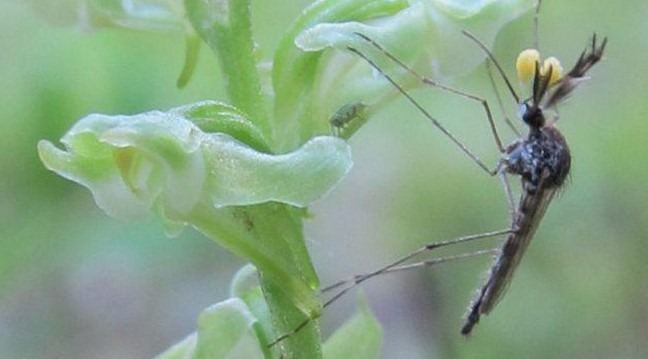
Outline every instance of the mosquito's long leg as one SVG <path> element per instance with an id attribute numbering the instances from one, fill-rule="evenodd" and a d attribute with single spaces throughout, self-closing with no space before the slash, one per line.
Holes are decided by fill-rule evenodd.
<path id="1" fill-rule="evenodd" d="M 353 47 L 347 47 L 347 49 L 365 60 L 383 76 L 427 118 L 443 133 L 453 142 L 483 170 L 490 175 L 493 176 L 497 173 L 496 170 L 492 170 L 474 154 L 460 141 L 442 125 L 424 108 L 406 91 L 393 79 L 386 73 L 374 62 L 361 52 Z"/>
<path id="2" fill-rule="evenodd" d="M 493 63 L 498 71 L 498 72 L 504 81 L 510 93 L 515 100 L 516 104 L 520 104 L 520 99 L 518 94 L 515 91 L 510 81 L 506 75 L 504 71 L 488 48 L 475 36 L 466 30 L 462 30 L 462 34 L 463 34 L 477 44 Z"/>
<path id="3" fill-rule="evenodd" d="M 397 266 L 384 271 L 381 274 L 391 273 L 405 271 L 434 266 L 444 263 L 474 257 L 491 254 L 491 255 L 499 253 L 498 247 L 493 249 L 486 249 L 472 252 L 449 256 L 447 256 L 419 262 Z M 350 283 L 354 283 L 368 274 L 360 274 L 347 279 L 339 281 L 320 290 L 323 293 L 328 292 L 343 286 L 349 285 Z"/>
<path id="4" fill-rule="evenodd" d="M 510 185 L 503 171 L 501 164 L 492 170 L 490 169 L 460 141 L 443 126 L 389 75 L 382 70 L 375 62 L 358 50 L 348 46 L 349 51 L 353 52 L 362 58 L 378 71 L 427 118 L 443 133 L 449 138 L 482 169 L 491 176 L 500 173 L 507 202 L 511 216 L 511 221 L 513 221 L 516 209 Z M 394 60 L 401 64 L 405 68 L 412 72 L 412 74 L 420 78 L 424 78 L 419 75 L 394 57 Z M 498 137 L 496 137 L 500 151 L 504 152 Z M 489 121 L 494 129 L 492 118 L 488 109 Z M 367 38 L 367 41 L 370 41 L 381 49 L 380 45 Z M 388 56 L 392 56 L 389 52 L 385 52 Z M 492 133 L 496 134 L 496 131 Z"/>
<path id="5" fill-rule="evenodd" d="M 370 272 L 363 275 L 355 276 L 348 280 L 336 283 L 321 290 L 321 292 L 329 291 L 341 287 L 342 289 L 323 304 L 324 309 L 336 301 L 350 290 L 371 278 L 394 271 L 411 269 L 415 267 L 429 266 L 452 260 L 456 260 L 473 256 L 487 254 L 481 251 L 461 255 L 442 258 L 438 258 L 434 260 L 406 265 L 400 266 L 405 262 L 414 257 L 424 252 L 451 245 L 512 233 L 515 229 L 507 229 L 460 237 L 446 241 L 430 243 L 417 249 L 387 265 Z M 271 347 L 300 331 L 309 323 L 316 318 L 307 318 L 290 332 L 281 335 L 267 346 Z"/>
<path id="6" fill-rule="evenodd" d="M 486 114 L 494 140 L 501 154 L 504 151 L 503 146 L 495 125 L 490 107 L 487 101 L 483 98 L 445 85 L 439 83 L 427 77 L 420 74 L 403 62 L 390 52 L 378 43 L 369 37 L 361 33 L 357 32 L 355 34 L 376 48 L 387 56 L 387 57 L 420 81 L 422 83 L 429 86 L 438 88 L 445 91 L 458 95 L 467 99 L 475 101 L 481 104 Z"/>
<path id="7" fill-rule="evenodd" d="M 540 9 L 542 1 L 543 0 L 537 0 L 535 8 L 534 19 L 534 40 L 533 38 L 534 44 L 534 48 L 538 50 L 539 51 L 540 50 L 539 45 L 539 25 Z"/>
<path id="8" fill-rule="evenodd" d="M 419 248 L 391 263 L 378 269 L 363 275 L 357 276 L 335 295 L 328 300 L 322 306 L 326 307 L 338 299 L 351 289 L 367 280 L 390 271 L 398 267 L 405 262 L 422 253 L 443 247 L 460 243 L 472 241 L 512 233 L 514 229 L 505 229 L 507 230 L 502 230 L 460 237 L 452 240 L 432 243 L 426 245 Z"/>
<path id="9" fill-rule="evenodd" d="M 503 115 L 503 119 L 506 124 L 514 133 L 519 139 L 522 135 L 512 122 L 508 116 L 499 91 L 496 85 L 495 80 L 492 73 L 490 65 L 490 61 L 488 58 L 485 62 L 486 69 L 492 89 L 495 95 L 498 106 Z"/>

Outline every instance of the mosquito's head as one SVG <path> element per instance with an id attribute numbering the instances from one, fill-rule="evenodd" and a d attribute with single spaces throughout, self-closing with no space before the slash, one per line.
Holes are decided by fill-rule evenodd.
<path id="1" fill-rule="evenodd" d="M 540 55 L 538 51 L 534 49 L 528 49 L 521 52 L 518 57 L 516 63 L 516 67 L 518 78 L 522 83 L 527 83 L 532 82 L 532 93 L 531 97 L 521 103 L 519 113 L 521 119 L 529 126 L 533 128 L 539 128 L 545 125 L 545 118 L 542 109 L 541 103 L 545 95 L 549 92 L 551 88 L 562 80 L 563 69 L 558 60 L 554 57 L 548 57 L 540 66 Z"/>
<path id="2" fill-rule="evenodd" d="M 545 118 L 543 113 L 540 107 L 533 105 L 528 99 L 520 104 L 518 112 L 518 115 L 521 120 L 531 128 L 538 128 L 543 127 L 545 122 Z"/>
<path id="3" fill-rule="evenodd" d="M 533 128 L 539 128 L 546 124 L 542 109 L 550 109 L 569 96 L 578 85 L 587 79 L 586 74 L 592 66 L 601 60 L 607 42 L 607 38 L 599 43 L 595 34 L 592 38 L 590 45 L 580 56 L 573 68 L 568 73 L 563 73 L 563 69 L 559 61 L 554 57 L 549 57 L 542 62 L 538 51 L 534 49 L 523 50 L 518 57 L 516 64 L 518 79 L 523 83 L 532 83 L 531 96 L 520 104 L 520 117 L 527 125 Z"/>

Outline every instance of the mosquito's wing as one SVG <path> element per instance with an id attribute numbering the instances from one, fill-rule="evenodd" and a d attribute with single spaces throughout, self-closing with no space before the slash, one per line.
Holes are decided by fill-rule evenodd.
<path id="1" fill-rule="evenodd" d="M 478 322 L 481 315 L 490 313 L 501 299 L 512 279 L 515 270 L 519 264 L 544 215 L 558 188 L 544 188 L 532 193 L 525 191 L 522 196 L 514 223 L 515 232 L 510 234 L 492 265 L 485 283 L 479 290 L 475 299 L 471 304 L 466 320 L 461 332 L 466 336 L 470 333 L 474 325 Z"/>

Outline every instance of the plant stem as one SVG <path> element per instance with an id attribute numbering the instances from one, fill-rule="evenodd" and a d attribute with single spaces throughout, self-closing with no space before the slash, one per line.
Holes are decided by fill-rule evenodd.
<path id="1" fill-rule="evenodd" d="M 226 91 L 232 105 L 245 112 L 248 118 L 257 125 L 268 139 L 271 132 L 269 119 L 264 104 L 254 51 L 249 0 L 185 0 L 189 17 L 195 29 L 215 53 L 219 61 L 224 78 Z"/>
<path id="2" fill-rule="evenodd" d="M 268 337 L 272 340 L 283 334 L 291 332 L 308 318 L 317 316 L 321 309 L 309 268 L 299 264 L 305 260 L 296 258 L 295 251 L 291 248 L 294 244 L 290 237 L 303 238 L 301 223 L 297 225 L 290 225 L 294 220 L 291 211 L 283 205 L 271 203 L 263 205 L 218 209 L 208 204 L 195 209 L 194 213 L 190 214 L 192 225 L 219 244 L 238 256 L 248 261 L 256 267 L 259 273 L 259 281 L 271 314 L 275 332 Z M 317 320 L 311 323 L 279 344 L 283 358 L 321 358 L 321 339 Z"/>

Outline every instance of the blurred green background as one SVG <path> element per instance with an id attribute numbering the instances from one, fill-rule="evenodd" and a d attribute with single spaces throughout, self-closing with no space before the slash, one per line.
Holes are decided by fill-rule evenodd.
<path id="1" fill-rule="evenodd" d="M 176 106 L 208 98 L 223 98 L 217 66 L 210 52 L 203 48 L 195 78 L 184 91 L 174 88 L 183 60 L 183 37 L 112 30 L 84 33 L 69 27 L 52 27 L 37 16 L 25 2 L 4 0 L 0 5 L 0 309 L 0 358 L 145 358 L 153 356 L 195 329 L 197 314 L 208 305 L 226 298 L 230 278 L 243 263 L 189 228 L 179 238 L 166 238 L 160 223 L 123 223 L 107 217 L 97 208 L 87 190 L 43 169 L 34 147 L 39 139 L 57 140 L 78 119 L 89 113 L 128 114 Z M 485 258 L 376 279 L 364 287 L 371 307 L 385 328 L 383 358 L 648 358 L 647 195 L 643 185 L 648 177 L 647 157 L 648 29 L 648 2 L 637 0 L 618 2 L 545 0 L 541 21 L 541 47 L 571 66 L 594 30 L 610 38 L 606 59 L 591 72 L 593 78 L 560 108 L 560 127 L 570 142 L 574 159 L 571 183 L 551 207 L 510 289 L 500 306 L 479 324 L 472 339 L 464 340 L 458 333 L 463 313 L 490 262 Z M 308 226 L 309 245 L 324 284 L 376 267 L 427 242 L 503 228 L 507 222 L 506 206 L 499 183 L 481 172 L 408 104 L 401 100 L 371 122 L 352 139 L 355 167 L 350 176 L 328 197 L 312 208 L 315 217 Z M 430 90 L 417 92 L 417 97 L 489 163 L 496 163 L 497 154 L 479 106 Z M 270 57 L 283 31 L 309 1 L 254 1 L 255 30 L 264 56 Z M 531 16 L 525 16 L 508 25 L 499 36 L 494 53 L 509 70 L 517 53 L 531 43 Z M 322 321 L 327 334 L 355 310 L 355 294 L 328 308 Z M 476 93 L 491 93 L 481 69 L 452 84 Z M 512 116 L 516 110 L 505 97 Z M 480 246 L 466 246 L 456 252 Z"/>

